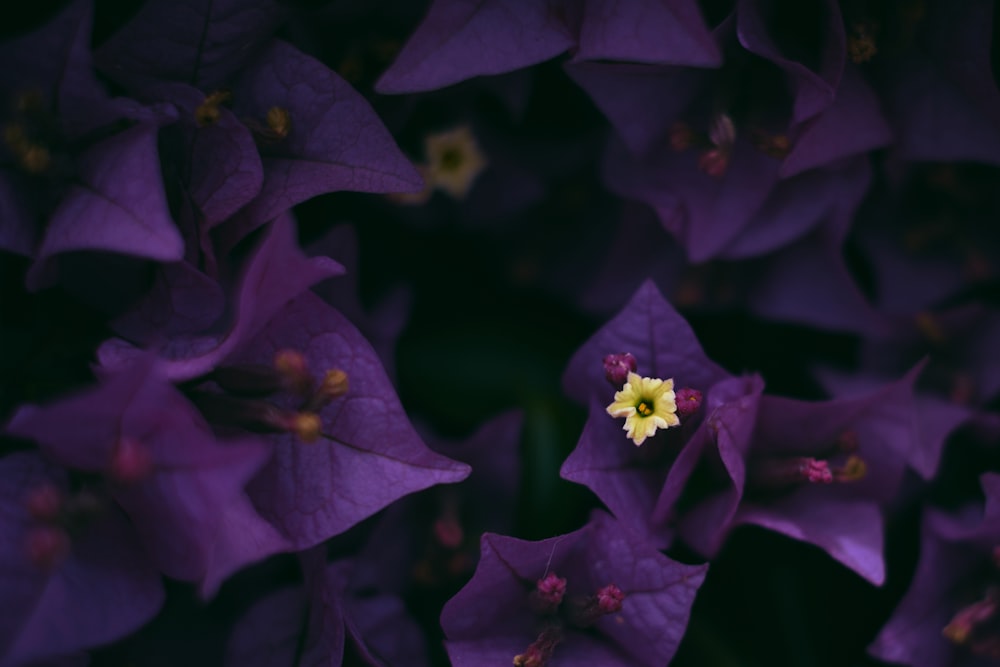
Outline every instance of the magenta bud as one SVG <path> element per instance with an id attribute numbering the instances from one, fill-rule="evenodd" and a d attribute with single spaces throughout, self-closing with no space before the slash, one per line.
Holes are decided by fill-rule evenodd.
<path id="1" fill-rule="evenodd" d="M 546 614 L 554 613 L 558 608 L 562 602 L 566 591 L 566 579 L 558 577 L 555 573 L 549 573 L 543 578 L 536 581 L 536 589 L 532 595 L 534 605 L 539 613 Z"/>
<path id="2" fill-rule="evenodd" d="M 599 589 L 596 595 L 599 610 L 604 614 L 616 613 L 621 610 L 625 595 L 623 591 L 614 584 L 609 584 Z"/>
<path id="3" fill-rule="evenodd" d="M 461 546 L 464 539 L 464 534 L 461 524 L 452 516 L 446 516 L 436 519 L 433 525 L 433 533 L 438 543 L 447 548 L 452 549 L 456 549 Z"/>
<path id="4" fill-rule="evenodd" d="M 779 490 L 802 484 L 828 484 L 836 481 L 827 461 L 810 457 L 775 457 L 755 460 L 751 461 L 747 469 L 747 485 L 751 488 L 762 490 Z"/>
<path id="5" fill-rule="evenodd" d="M 26 498 L 25 504 L 30 516 L 39 521 L 49 522 L 57 519 L 63 508 L 64 496 L 61 490 L 53 484 L 45 482 L 31 489 Z"/>
<path id="6" fill-rule="evenodd" d="M 714 178 L 722 178 L 728 169 L 730 158 L 729 151 L 717 148 L 705 150 L 700 156 L 698 162 L 698 166 L 701 171 Z"/>
<path id="7" fill-rule="evenodd" d="M 49 570 L 59 565 L 69 555 L 70 547 L 70 538 L 66 531 L 54 526 L 42 525 L 31 528 L 28 532 L 25 539 L 25 549 L 27 557 L 32 564 L 43 570 Z"/>
<path id="8" fill-rule="evenodd" d="M 675 395 L 675 399 L 678 417 L 685 418 L 698 411 L 702 403 L 702 393 L 698 390 L 686 387 L 678 390 Z"/>
<path id="9" fill-rule="evenodd" d="M 624 385 L 630 372 L 636 372 L 637 366 L 637 362 L 634 356 L 630 353 L 626 353 L 610 354 L 606 355 L 603 360 L 603 364 L 606 378 L 613 386 L 619 389 Z"/>
<path id="10" fill-rule="evenodd" d="M 127 484 L 135 483 L 146 478 L 153 470 L 152 452 L 145 444 L 133 438 L 123 437 L 119 442 L 113 453 L 108 473 L 115 481 Z"/>
<path id="11" fill-rule="evenodd" d="M 594 595 L 572 599 L 569 602 L 568 617 L 571 623 L 580 628 L 590 627 L 602 617 L 609 614 L 616 613 L 621 610 L 625 595 L 623 591 L 615 584 L 609 584 L 599 589 Z"/>
<path id="12" fill-rule="evenodd" d="M 514 656 L 512 664 L 516 667 L 544 667 L 549 664 L 556 648 L 563 639 L 563 634 L 559 624 L 548 624 L 541 632 L 533 643 L 528 646 L 524 653 Z"/>

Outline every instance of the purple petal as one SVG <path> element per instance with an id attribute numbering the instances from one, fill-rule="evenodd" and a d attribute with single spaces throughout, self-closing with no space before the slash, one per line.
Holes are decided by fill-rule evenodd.
<path id="1" fill-rule="evenodd" d="M 610 661 L 591 664 L 638 664 L 652 667 L 666 664 L 674 654 L 687 624 L 690 608 L 708 567 L 683 565 L 666 558 L 636 533 L 630 532 L 604 513 L 597 513 L 586 527 L 569 534 L 533 543 L 489 533 L 483 535 L 481 561 L 471 581 L 445 605 L 440 621 L 448 639 L 449 654 L 456 665 L 486 664 L 482 661 L 505 654 L 507 661 L 525 649 L 538 632 L 528 602 L 530 586 L 547 572 L 556 572 L 567 579 L 567 593 L 589 595 L 599 587 L 613 582 L 627 594 L 621 611 L 613 617 L 600 618 L 595 625 L 596 635 L 585 635 L 570 629 L 556 651 L 554 661 L 578 664 L 586 656 L 602 655 Z"/>
<path id="2" fill-rule="evenodd" d="M 180 110 L 181 121 L 177 124 L 184 150 L 183 159 L 188 172 L 184 174 L 189 196 L 200 212 L 205 227 L 209 229 L 228 219 L 260 193 L 263 180 L 263 167 L 257 147 L 249 130 L 231 111 L 223 106 L 217 107 L 218 117 L 214 122 L 207 124 L 196 123 L 196 111 L 206 98 L 205 93 L 184 84 L 163 84 L 147 92 L 152 97 L 169 101 Z"/>
<path id="3" fill-rule="evenodd" d="M 38 483 L 63 481 L 34 454 L 17 453 L 0 460 L 0 505 L 4 519 L 0 524 L 0 584 L 7 613 L 0 617 L 0 664 L 7 666 L 22 665 L 66 655 L 107 643 L 131 633 L 154 616 L 162 605 L 164 597 L 160 576 L 147 562 L 144 551 L 137 542 L 126 521 L 113 511 L 72 541 L 70 557 L 48 574 L 29 564 L 22 550 L 29 519 L 23 505 L 25 494 Z"/>
<path id="4" fill-rule="evenodd" d="M 102 111 L 110 111 L 107 98 L 91 69 L 90 41 L 92 24 L 92 3 L 86 0 L 76 0 L 39 29 L 20 38 L 0 44 L 0 60 L 6 64 L 0 76 L 0 90 L 15 94 L 27 91 L 39 91 L 55 113 L 60 115 L 63 128 L 76 137 L 88 125 L 86 119 L 92 115 L 100 117 Z M 105 116 L 99 122 L 106 124 L 115 119 Z"/>
<path id="5" fill-rule="evenodd" d="M 282 589 L 257 601 L 237 623 L 227 643 L 225 663 L 226 667 L 286 667 L 295 663 L 296 651 L 306 619 L 309 604 L 305 591 L 300 588 L 294 587 Z"/>
<path id="6" fill-rule="evenodd" d="M 97 388 L 41 408 L 29 406 L 17 411 L 8 427 L 8 432 L 37 441 L 45 454 L 58 463 L 91 472 L 107 472 L 116 446 L 124 438 L 133 439 L 149 449 L 154 467 L 149 478 L 113 487 L 112 495 L 130 517 L 153 560 L 167 576 L 200 583 L 204 595 L 211 595 L 226 576 L 247 564 L 289 547 L 256 513 L 242 489 L 271 456 L 267 447 L 255 441 L 218 443 L 205 422 L 190 403 L 168 383 L 147 358 L 122 372 L 108 376 Z"/>
<path id="7" fill-rule="evenodd" d="M 780 176 L 786 178 L 813 168 L 831 164 L 843 158 L 868 152 L 886 145 L 893 139 L 893 133 L 881 112 L 879 101 L 856 67 L 849 65 L 845 70 L 834 100 L 829 107 L 803 124 L 799 129 L 792 149 L 781 165 Z"/>
<path id="8" fill-rule="evenodd" d="M 173 380 L 188 380 L 208 373 L 234 350 L 251 338 L 287 303 L 315 283 L 342 271 L 341 266 L 326 257 L 307 258 L 297 246 L 294 221 L 287 214 L 275 221 L 250 261 L 239 284 L 235 321 L 226 333 L 207 333 L 196 336 L 180 336 L 170 340 L 158 353 L 167 360 L 165 368 L 169 378 Z M 114 368 L 126 365 L 143 353 L 120 338 L 103 343 L 97 354 L 102 366 Z"/>
<path id="9" fill-rule="evenodd" d="M 710 75 L 702 71 L 684 67 L 655 67 L 639 65 L 584 62 L 568 62 L 565 66 L 566 72 L 590 97 L 596 106 L 607 116 L 629 151 L 638 155 L 662 149 L 661 143 L 670 128 L 696 97 L 711 81 Z"/>
<path id="10" fill-rule="evenodd" d="M 277 27 L 284 12 L 278 5 L 270 0 L 153 0 L 144 4 L 136 16 L 99 49 L 97 56 L 98 66 L 111 78 L 128 86 L 141 89 L 152 84 L 169 81 L 187 83 L 209 92 L 224 85 L 266 41 Z"/>
<path id="11" fill-rule="evenodd" d="M 824 230 L 817 230 L 805 238 L 773 254 L 761 259 L 760 269 L 748 298 L 748 308 L 758 316 L 779 321 L 798 322 L 829 330 L 883 336 L 889 332 L 889 323 L 883 314 L 876 310 L 861 291 L 847 267 L 839 246 L 830 240 Z M 810 280 L 800 280 L 802 275 L 810 275 Z"/>
<path id="12" fill-rule="evenodd" d="M 319 194 L 343 190 L 370 192 L 410 192 L 423 188 L 423 180 L 397 147 L 394 140 L 366 100 L 326 66 L 282 42 L 275 42 L 246 68 L 233 92 L 236 113 L 261 120 L 273 106 L 289 111 L 291 122 L 290 134 L 264 153 L 264 185 L 260 195 L 245 211 L 238 227 L 227 232 L 234 240 L 262 222 L 269 220 L 287 208 Z"/>
<path id="13" fill-rule="evenodd" d="M 0 249 L 28 257 L 33 256 L 39 233 L 33 216 L 21 195 L 20 175 L 14 172 L 0 169 L 0 219 L 4 220 L 0 228 Z"/>
<path id="14" fill-rule="evenodd" d="M 662 521 L 654 521 L 654 509 L 664 484 L 665 470 L 637 462 L 636 448 L 624 435 L 619 421 L 612 418 L 604 412 L 604 405 L 593 402 L 590 409 L 590 415 L 574 450 L 564 462 L 560 470 L 560 477 L 585 486 L 592 490 L 616 518 L 633 531 L 645 534 L 658 546 L 666 547 L 672 542 L 673 529 Z M 700 451 L 700 446 L 689 443 L 684 445 L 678 460 L 689 450 Z"/>
<path id="15" fill-rule="evenodd" d="M 750 223 L 756 214 L 761 211 L 778 182 L 779 161 L 756 149 L 746 141 L 737 140 L 728 169 L 722 177 L 716 178 L 702 172 L 697 165 L 698 159 L 693 151 L 676 152 L 664 150 L 639 160 L 629 156 L 617 142 L 612 142 L 604 166 L 605 181 L 611 190 L 621 195 L 647 203 L 656 210 L 665 228 L 678 238 L 693 262 L 702 262 L 719 255 Z"/>
<path id="16" fill-rule="evenodd" d="M 807 494 L 794 493 L 767 506 L 747 505 L 740 509 L 736 518 L 736 523 L 753 523 L 801 541 L 813 544 L 825 550 L 831 556 L 875 585 L 881 585 L 885 579 L 885 566 L 882 553 L 883 547 L 882 517 L 878 507 L 868 502 L 843 500 L 818 502 Z"/>
<path id="17" fill-rule="evenodd" d="M 997 164 L 1000 153 L 1000 94 L 994 81 L 991 50 L 995 6 L 988 0 L 975 0 L 956 13 L 947 2 L 927 3 L 927 15 L 921 20 L 921 29 L 916 36 L 917 44 L 904 56 L 887 60 L 881 77 L 887 92 L 885 99 L 899 137 L 900 151 L 904 158 L 914 160 L 969 160 Z"/>
<path id="18" fill-rule="evenodd" d="M 157 342 L 163 336 L 170 337 L 186 334 L 193 334 L 209 329 L 223 314 L 225 297 L 219 284 L 186 262 L 162 265 L 157 271 L 153 285 L 137 306 L 127 314 L 115 320 L 111 326 L 118 335 L 141 344 Z"/>
<path id="19" fill-rule="evenodd" d="M 907 463 L 925 479 L 932 479 L 936 473 L 943 449 L 950 434 L 974 415 L 970 408 L 926 394 L 914 395 L 917 442 Z M 846 375 L 830 372 L 820 372 L 818 379 L 828 392 L 840 396 L 869 393 L 884 385 L 884 380 L 870 375 Z"/>
<path id="20" fill-rule="evenodd" d="M 563 379 L 564 390 L 577 402 L 588 404 L 592 395 L 598 397 L 600 403 L 610 403 L 615 390 L 605 380 L 602 360 L 606 354 L 629 352 L 636 357 L 640 376 L 674 378 L 676 387 L 706 388 L 729 376 L 725 371 L 707 358 L 689 325 L 663 297 L 653 282 L 647 281 L 639 289 L 621 312 L 585 343 L 572 357 Z"/>
<path id="21" fill-rule="evenodd" d="M 866 158 L 860 158 L 838 168 L 816 169 L 779 182 L 761 209 L 747 222 L 745 227 L 724 250 L 725 258 L 736 259 L 758 255 L 778 249 L 804 236 L 827 220 L 845 212 L 855 211 L 871 182 L 871 169 Z"/>
<path id="22" fill-rule="evenodd" d="M 846 60 L 846 43 L 843 21 L 838 4 L 833 0 L 825 0 L 820 11 L 820 25 L 815 27 L 818 40 L 816 44 L 820 50 L 815 63 L 802 62 L 799 54 L 786 54 L 772 37 L 771 30 L 767 25 L 767 14 L 774 14 L 784 10 L 765 0 L 740 0 L 737 13 L 737 31 L 740 43 L 749 51 L 770 61 L 785 71 L 791 79 L 795 92 L 793 119 L 800 122 L 824 110 L 833 102 Z M 798 25 L 795 29 L 812 33 L 813 26 Z"/>
<path id="23" fill-rule="evenodd" d="M 691 0 L 587 0 L 579 33 L 579 44 L 573 60 L 617 60 L 660 65 L 683 65 L 701 67 L 718 67 L 722 61 L 721 53 L 709 29 L 705 24 L 697 3 Z"/>
<path id="24" fill-rule="evenodd" d="M 966 532 L 972 521 L 980 517 L 969 513 L 956 517 L 933 511 L 927 511 L 923 519 L 919 564 L 909 589 L 889 621 L 869 648 L 869 652 L 884 660 L 919 667 L 935 667 L 948 664 L 963 664 L 959 657 L 966 657 L 963 649 L 957 647 L 942 636 L 942 631 L 963 602 L 955 588 L 960 588 L 958 577 L 978 566 L 983 559 L 983 555 L 966 543 L 957 540 L 947 534 Z"/>
<path id="25" fill-rule="evenodd" d="M 424 20 L 404 46 L 393 64 L 376 83 L 376 90 L 384 95 L 438 89 L 476 76 L 502 74 L 547 60 L 573 47 L 574 41 L 559 14 L 561 3 L 557 0 L 546 0 L 524 3 L 517 0 L 436 0 Z"/>
<path id="26" fill-rule="evenodd" d="M 654 512 L 654 517 L 663 520 L 670 516 L 698 460 L 692 460 L 692 453 L 700 458 L 709 456 L 726 476 L 724 489 L 701 502 L 678 518 L 678 535 L 691 547 L 706 557 L 713 557 L 722 545 L 744 493 L 745 461 L 751 445 L 764 385 L 760 376 L 755 376 L 731 378 L 716 384 L 707 394 L 703 407 L 707 415 L 697 434 L 692 439 L 697 443 L 701 434 L 701 447 L 686 447 L 670 470 Z"/>
<path id="27" fill-rule="evenodd" d="M 38 255 L 39 263 L 56 254 L 80 250 L 102 250 L 162 261 L 176 261 L 183 257 L 184 249 L 183 240 L 170 214 L 163 187 L 156 144 L 157 127 L 138 125 L 103 141 L 80 156 L 78 165 L 81 184 L 73 187 L 60 204 L 50 221 Z M 37 273 L 38 265 L 31 270 Z"/>
<path id="28" fill-rule="evenodd" d="M 323 410 L 324 438 L 313 444 L 300 443 L 294 436 L 275 436 L 276 448 L 274 461 L 250 484 L 251 495 L 260 511 L 299 548 L 309 547 L 343 531 L 402 496 L 437 484 L 459 481 L 468 475 L 468 467 L 430 452 L 414 432 L 375 353 L 353 326 L 316 296 L 308 292 L 289 304 L 234 360 L 268 364 L 278 349 L 289 348 L 303 352 L 312 368 L 345 370 L 351 383 L 349 393 Z"/>

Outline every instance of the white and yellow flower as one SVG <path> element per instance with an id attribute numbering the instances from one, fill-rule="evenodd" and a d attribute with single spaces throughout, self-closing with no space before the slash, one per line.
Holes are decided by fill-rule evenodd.
<path id="1" fill-rule="evenodd" d="M 680 425 L 675 398 L 672 378 L 664 380 L 656 378 L 641 377 L 637 374 L 630 372 L 622 389 L 615 393 L 614 402 L 607 407 L 607 413 L 615 418 L 626 417 L 623 429 L 636 446 L 642 445 L 646 438 L 653 436 L 657 429 L 665 429 Z"/>

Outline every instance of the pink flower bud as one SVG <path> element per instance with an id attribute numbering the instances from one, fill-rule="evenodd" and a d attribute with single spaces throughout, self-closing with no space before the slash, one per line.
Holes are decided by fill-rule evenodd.
<path id="1" fill-rule="evenodd" d="M 555 573 L 550 573 L 536 582 L 536 589 L 532 595 L 533 605 L 539 613 L 546 614 L 554 613 L 558 608 L 562 602 L 566 591 L 566 579 L 558 577 Z"/>
<path id="2" fill-rule="evenodd" d="M 459 522 L 455 516 L 451 515 L 447 515 L 436 519 L 433 525 L 433 533 L 438 543 L 447 548 L 454 549 L 460 547 L 464 539 L 464 532 Z"/>
<path id="3" fill-rule="evenodd" d="M 685 387 L 676 391 L 675 400 L 677 408 L 677 413 L 681 418 L 685 418 L 693 414 L 698 411 L 702 403 L 702 394 L 699 390 Z"/>
<path id="4" fill-rule="evenodd" d="M 70 538 L 66 531 L 59 527 L 43 525 L 30 528 L 25 539 L 25 549 L 28 560 L 37 567 L 44 570 L 50 570 L 62 563 L 69 554 L 70 550 Z"/>
<path id="5" fill-rule="evenodd" d="M 703 172 L 714 178 L 722 178 L 725 174 L 728 168 L 730 158 L 729 149 L 712 148 L 705 151 L 701 154 L 698 160 L 698 168 Z"/>
<path id="6" fill-rule="evenodd" d="M 48 522 L 56 520 L 63 508 L 64 500 L 64 495 L 60 489 L 50 482 L 43 482 L 30 490 L 26 496 L 25 505 L 30 516 L 39 521 Z"/>
<path id="7" fill-rule="evenodd" d="M 630 353 L 625 353 L 609 354 L 604 357 L 603 363 L 606 379 L 616 388 L 621 388 L 627 380 L 628 373 L 637 371 L 637 362 L 634 356 Z"/>
<path id="8" fill-rule="evenodd" d="M 143 480 L 152 472 L 154 467 L 151 451 L 145 444 L 133 438 L 123 437 L 119 442 L 113 453 L 108 472 L 111 478 L 120 483 L 129 484 Z"/>
<path id="9" fill-rule="evenodd" d="M 621 610 L 625 595 L 623 591 L 614 584 L 609 584 L 599 589 L 596 596 L 599 610 L 605 614 L 616 613 Z"/>

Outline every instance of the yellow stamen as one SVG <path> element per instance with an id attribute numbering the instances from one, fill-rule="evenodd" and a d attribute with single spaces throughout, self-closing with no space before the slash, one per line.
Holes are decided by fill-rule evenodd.
<path id="1" fill-rule="evenodd" d="M 220 114 L 219 108 L 223 104 L 228 102 L 231 98 L 231 93 L 228 91 L 214 91 L 205 97 L 204 101 L 196 108 L 194 114 L 197 124 L 201 127 L 213 124 L 218 121 Z"/>
<path id="2" fill-rule="evenodd" d="M 276 138 L 283 139 L 289 135 L 291 128 L 291 122 L 289 110 L 276 106 L 269 109 L 266 115 L 266 122 L 268 127 L 274 134 Z"/>
<path id="3" fill-rule="evenodd" d="M 310 443 L 314 442 L 319 438 L 322 428 L 322 423 L 320 418 L 317 414 L 309 412 L 302 412 L 294 415 L 292 419 L 291 430 L 303 443 Z"/>
<path id="4" fill-rule="evenodd" d="M 349 388 L 349 381 L 347 373 L 340 369 L 333 369 L 326 372 L 321 386 L 321 390 L 324 395 L 330 398 L 337 398 L 346 394 Z"/>
<path id="5" fill-rule="evenodd" d="M 867 475 L 867 465 L 861 457 L 856 455 L 851 455 L 843 466 L 836 470 L 834 474 L 836 481 L 841 482 L 852 482 L 861 480 Z"/>

